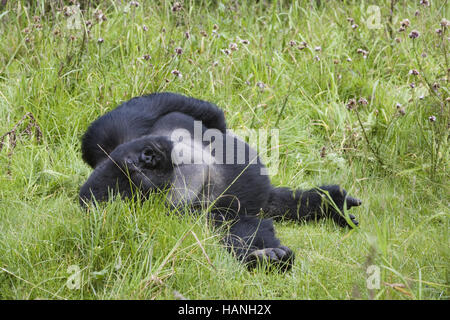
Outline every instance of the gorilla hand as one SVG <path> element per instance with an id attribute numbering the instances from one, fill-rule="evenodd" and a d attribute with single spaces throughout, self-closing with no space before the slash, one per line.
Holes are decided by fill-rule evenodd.
<path id="1" fill-rule="evenodd" d="M 353 225 L 358 226 L 359 223 L 354 215 L 348 214 L 347 218 L 344 207 L 348 209 L 355 206 L 359 206 L 362 204 L 362 200 L 349 196 L 346 191 L 346 190 L 337 185 L 331 185 L 327 186 L 320 186 L 319 191 L 325 199 L 325 203 L 322 207 L 325 215 L 330 217 L 338 224 L 343 227 L 348 226 L 353 227 Z M 329 198 L 331 198 L 331 202 Z"/>

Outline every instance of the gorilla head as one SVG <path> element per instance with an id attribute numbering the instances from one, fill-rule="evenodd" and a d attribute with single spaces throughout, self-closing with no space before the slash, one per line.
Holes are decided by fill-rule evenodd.
<path id="1" fill-rule="evenodd" d="M 89 178 L 80 190 L 80 202 L 82 206 L 85 206 L 94 199 L 99 202 L 108 200 L 110 194 L 116 195 L 119 194 L 124 198 L 132 198 L 138 196 L 145 198 L 152 192 L 166 189 L 170 184 L 173 179 L 173 165 L 171 159 L 173 144 L 168 137 L 160 136 L 148 135 L 127 142 L 118 146 L 101 162 L 97 165 Z"/>
<path id="2" fill-rule="evenodd" d="M 161 136 L 154 136 L 151 135 L 133 140 L 118 146 L 110 155 L 112 160 L 128 175 L 134 186 L 139 188 L 145 195 L 152 191 L 164 189 L 172 179 L 173 171 L 173 166 L 171 158 L 173 143 L 167 137 Z"/>

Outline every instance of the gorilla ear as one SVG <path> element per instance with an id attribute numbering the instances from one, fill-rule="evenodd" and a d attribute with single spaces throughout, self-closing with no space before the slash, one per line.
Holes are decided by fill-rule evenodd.
<path id="1" fill-rule="evenodd" d="M 350 208 L 354 206 L 359 206 L 363 203 L 362 202 L 360 199 L 354 198 L 350 196 L 347 196 L 346 199 L 347 208 Z"/>

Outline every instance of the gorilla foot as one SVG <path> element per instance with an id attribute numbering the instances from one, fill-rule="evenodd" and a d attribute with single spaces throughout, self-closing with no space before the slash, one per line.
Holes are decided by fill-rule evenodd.
<path id="1" fill-rule="evenodd" d="M 289 248 L 285 246 L 281 246 L 276 248 L 267 248 L 255 250 L 248 255 L 245 260 L 245 263 L 249 269 L 253 269 L 259 265 L 266 265 L 270 267 L 274 267 L 279 269 L 284 272 L 290 270 L 292 266 L 294 259 L 294 255 L 293 251 Z"/>

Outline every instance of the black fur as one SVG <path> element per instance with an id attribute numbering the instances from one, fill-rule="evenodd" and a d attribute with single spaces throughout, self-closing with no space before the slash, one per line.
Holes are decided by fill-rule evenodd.
<path id="1" fill-rule="evenodd" d="M 329 217 L 342 226 L 359 224 L 353 215 L 343 217 L 344 207 L 360 206 L 361 201 L 348 196 L 345 190 L 336 185 L 324 186 L 305 191 L 274 187 L 266 175 L 261 175 L 262 164 L 259 158 L 252 158 L 252 149 L 244 142 L 226 132 L 226 125 L 223 112 L 211 103 L 171 93 L 158 93 L 132 99 L 94 121 L 90 126 L 82 139 L 83 158 L 94 170 L 80 191 L 80 203 L 84 206 L 93 200 L 106 201 L 110 195 L 115 193 L 125 197 L 142 196 L 146 198 L 152 191 L 168 189 L 168 203 L 175 207 L 188 204 L 193 209 L 209 207 L 209 218 L 215 226 L 223 226 L 229 228 L 223 242 L 239 259 L 251 267 L 263 262 L 278 266 L 285 271 L 292 266 L 294 255 L 290 249 L 281 245 L 275 234 L 272 219 L 308 220 Z M 218 137 L 235 141 L 235 151 L 240 142 L 246 154 L 244 163 L 237 164 L 237 152 L 234 152 L 234 164 L 189 164 L 179 163 L 172 157 L 180 143 L 170 138 L 175 129 L 183 129 L 194 136 L 194 121 L 202 121 L 202 135 L 209 129 L 216 129 L 215 138 L 208 141 L 191 140 L 206 151 Z M 224 146 L 222 150 L 218 149 L 207 154 L 221 160 L 220 150 L 224 161 L 230 151 Z"/>
<path id="2" fill-rule="evenodd" d="M 82 154 L 83 160 L 93 168 L 94 168 L 103 160 L 119 145 L 126 142 L 152 133 L 152 127 L 157 120 L 161 117 L 172 112 L 178 112 L 183 113 L 203 122 L 204 125 L 209 128 L 216 128 L 222 132 L 226 131 L 226 125 L 223 113 L 218 107 L 208 102 L 172 93 L 158 93 L 134 98 L 124 103 L 118 107 L 112 112 L 106 114 L 92 123 L 82 138 Z"/>

